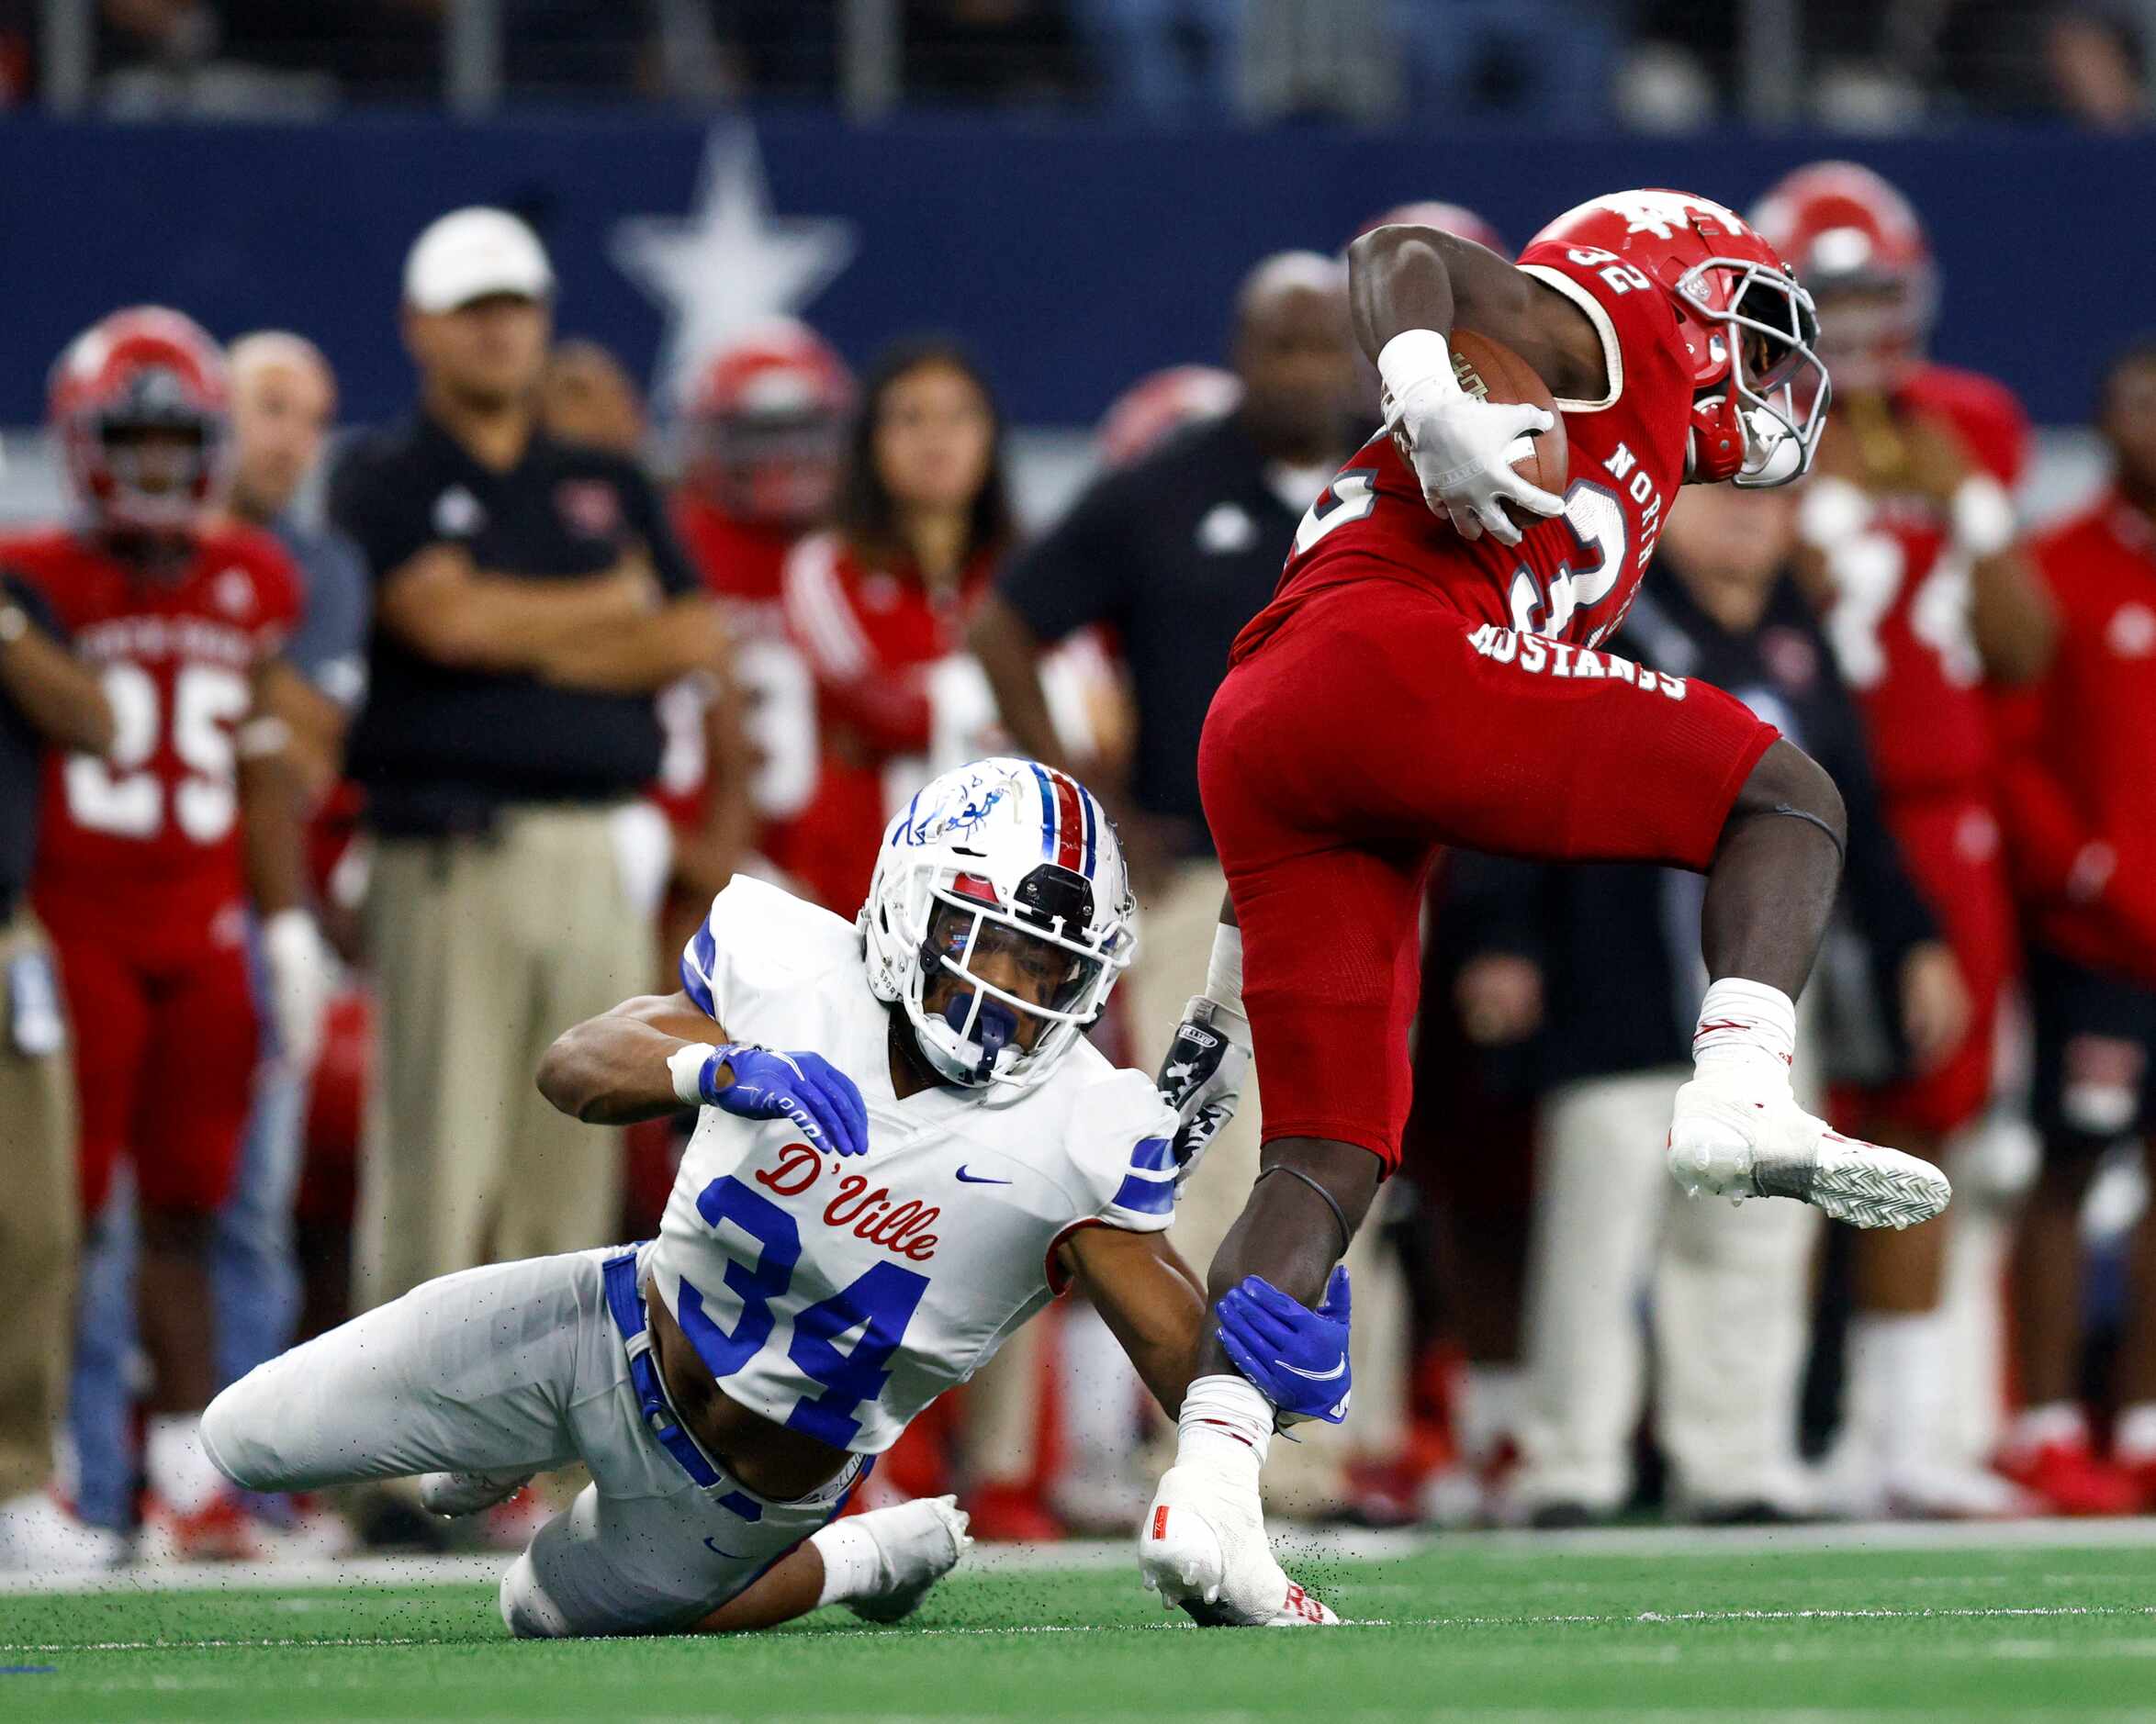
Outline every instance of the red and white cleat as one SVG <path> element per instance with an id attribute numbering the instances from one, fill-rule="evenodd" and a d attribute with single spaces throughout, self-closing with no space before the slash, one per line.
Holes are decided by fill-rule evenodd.
<path id="1" fill-rule="evenodd" d="M 269 1561 L 275 1553 L 275 1539 L 233 1493 L 225 1490 L 193 1510 L 181 1513 L 154 1496 L 149 1502 L 137 1559 L 153 1563 L 239 1562 L 258 1562 Z"/>
<path id="2" fill-rule="evenodd" d="M 1688 1196 L 1783 1197 L 1809 1203 L 1833 1218 L 1861 1228 L 1909 1226 L 1930 1219 L 1948 1206 L 1952 1187 L 1938 1168 L 1903 1152 L 1846 1136 L 1798 1106 L 1784 1080 L 1778 1088 L 1762 1082 L 1754 1069 L 1713 1069 L 1696 1077 L 1679 1090 L 1668 1144 L 1668 1165 L 1672 1177 Z"/>

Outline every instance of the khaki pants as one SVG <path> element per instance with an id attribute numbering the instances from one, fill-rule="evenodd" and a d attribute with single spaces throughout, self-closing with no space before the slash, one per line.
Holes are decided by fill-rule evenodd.
<path id="1" fill-rule="evenodd" d="M 1571 1502 L 1601 1513 L 1620 1507 L 1632 1489 L 1632 1438 L 1646 1390 L 1647 1353 L 1638 1311 L 1641 1289 L 1650 1292 L 1658 1439 L 1680 1497 L 1693 1509 L 1759 1499 L 1796 1506 L 1804 1499 L 1795 1444 L 1802 1376 L 1809 1336 L 1809 1269 L 1820 1213 L 1797 1202 L 1686 1200 L 1667 1174 L 1665 1149 L 1673 1097 L 1691 1069 L 1675 1067 L 1563 1084 L 1543 1100 L 1525 1320 L 1530 1409 L 1520 1437 L 1524 1459 L 1515 1489 L 1529 1506 Z M 1815 1107 L 1821 1097 L 1800 1091 L 1800 1102 Z"/>
<path id="2" fill-rule="evenodd" d="M 380 1001 L 380 1066 L 363 1144 L 355 1271 L 356 1307 L 367 1310 L 437 1276 L 486 1262 L 578 1250 L 609 1239 L 618 1229 L 623 1154 L 618 1132 L 595 1130 L 556 1112 L 536 1092 L 533 1071 L 543 1052 L 562 1031 L 648 987 L 651 921 L 626 890 L 606 810 L 539 807 L 508 811 L 487 836 L 378 839 L 371 867 L 365 934 Z"/>
<path id="3" fill-rule="evenodd" d="M 26 908 L 0 925 L 0 1179 L 6 1182 L 6 1201 L 0 1203 L 0 1285 L 8 1289 L 8 1319 L 0 1326 L 0 1500 L 42 1486 L 51 1471 L 52 1432 L 63 1408 L 79 1234 L 76 1150 L 77 1125 L 73 1073 L 66 1046 L 27 1052 L 18 1046 L 17 1028 L 26 1022 L 15 987 L 18 961 L 52 958 L 43 933 Z M 50 1010 L 61 1011 L 55 979 Z"/>
<path id="4" fill-rule="evenodd" d="M 1352 1360 L 1355 1387 L 1351 1419 L 1342 1427 L 1308 1423 L 1297 1427 L 1297 1441 L 1274 1443 L 1266 1474 L 1267 1503 L 1287 1513 L 1324 1513 L 1338 1507 L 1345 1485 L 1340 1469 L 1352 1455 L 1389 1455 L 1404 1433 L 1405 1284 L 1396 1266 L 1376 1248 L 1376 1211 L 1347 1254 L 1355 1295 Z M 1226 886 L 1218 863 L 1209 858 L 1182 862 L 1154 883 L 1141 902 L 1139 957 L 1125 984 L 1133 995 L 1132 1024 L 1139 1064 L 1154 1064 L 1164 1053 L 1191 996 L 1203 991 Z M 1202 1276 L 1249 1198 L 1258 1170 L 1262 1111 L 1259 1073 L 1253 1069 L 1233 1122 L 1220 1133 L 1179 1196 L 1170 1240 Z"/>

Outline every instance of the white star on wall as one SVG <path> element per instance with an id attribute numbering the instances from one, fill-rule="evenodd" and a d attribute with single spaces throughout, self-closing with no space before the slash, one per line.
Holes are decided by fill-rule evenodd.
<path id="1" fill-rule="evenodd" d="M 617 222 L 608 246 L 614 263 L 668 313 L 668 325 L 652 383 L 661 401 L 677 401 L 691 386 L 700 363 L 745 330 L 774 317 L 796 315 L 849 263 L 857 247 L 856 224 L 840 218 L 777 218 L 770 211 L 769 187 L 754 130 L 745 124 L 714 126 L 709 136 L 692 212 L 688 218 L 636 216 Z"/>

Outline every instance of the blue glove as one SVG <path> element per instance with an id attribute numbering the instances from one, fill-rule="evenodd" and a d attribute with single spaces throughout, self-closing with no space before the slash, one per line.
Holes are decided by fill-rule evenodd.
<path id="1" fill-rule="evenodd" d="M 704 1061 L 699 1076 L 699 1091 L 704 1103 L 744 1119 L 790 1119 L 813 1147 L 846 1156 L 863 1154 L 870 1145 L 865 1104 L 854 1081 L 815 1052 L 783 1053 L 747 1044 L 732 1044 L 717 1047 Z M 716 1080 L 721 1066 L 731 1068 L 732 1082 L 721 1088 Z"/>
<path id="2" fill-rule="evenodd" d="M 1352 1385 L 1349 1354 L 1351 1293 L 1348 1271 L 1343 1263 L 1333 1270 L 1323 1302 L 1314 1313 L 1259 1277 L 1248 1276 L 1221 1298 L 1215 1308 L 1218 1339 L 1237 1369 L 1276 1405 L 1284 1423 L 1310 1417 L 1339 1424 L 1346 1417 Z"/>

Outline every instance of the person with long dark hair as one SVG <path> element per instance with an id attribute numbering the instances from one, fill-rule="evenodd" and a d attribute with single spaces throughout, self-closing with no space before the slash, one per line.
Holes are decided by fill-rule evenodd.
<path id="1" fill-rule="evenodd" d="M 865 382 L 832 530 L 803 541 L 788 558 L 783 582 L 787 625 L 814 671 L 822 744 L 817 787 L 799 823 L 814 839 L 799 846 L 796 875 L 816 901 L 845 915 L 859 909 L 898 785 L 911 794 L 938 729 L 938 666 L 963 652 L 966 621 L 1014 533 L 1005 476 L 1000 413 L 986 378 L 964 350 L 942 337 L 914 337 L 895 342 L 878 358 Z"/>

